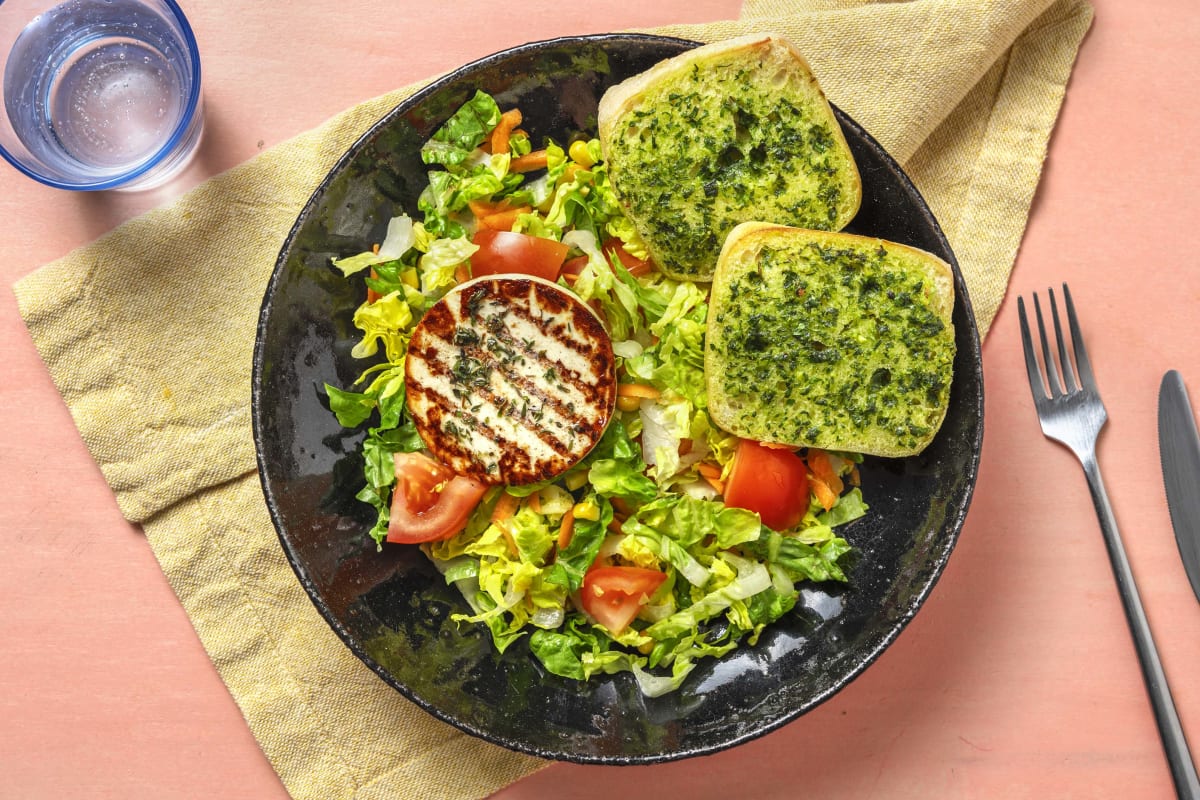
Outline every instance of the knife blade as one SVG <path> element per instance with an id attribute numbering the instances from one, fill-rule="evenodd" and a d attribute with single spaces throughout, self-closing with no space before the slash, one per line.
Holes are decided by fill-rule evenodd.
<path id="1" fill-rule="evenodd" d="M 1185 385 L 1179 372 L 1171 369 L 1163 377 L 1159 394 L 1158 417 L 1159 449 L 1168 507 L 1180 555 L 1193 590 L 1200 601 L 1200 439 Z"/>

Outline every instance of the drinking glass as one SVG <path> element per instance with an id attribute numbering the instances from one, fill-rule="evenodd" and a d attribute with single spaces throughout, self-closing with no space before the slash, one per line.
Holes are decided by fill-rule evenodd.
<path id="1" fill-rule="evenodd" d="M 0 154 L 21 172 L 48 185 L 72 190 L 145 189 L 162 184 L 184 167 L 195 153 L 203 130 L 200 57 L 192 30 L 175 0 L 0 0 L 0 57 L 3 61 L 3 112 L 0 116 Z"/>

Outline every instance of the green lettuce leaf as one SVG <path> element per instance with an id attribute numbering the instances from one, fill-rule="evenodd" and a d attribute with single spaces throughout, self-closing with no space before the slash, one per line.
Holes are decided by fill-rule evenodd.
<path id="1" fill-rule="evenodd" d="M 580 250 L 588 257 L 588 263 L 577 277 L 572 289 L 584 301 L 596 300 L 600 303 L 612 337 L 619 340 L 628 338 L 638 323 L 638 301 L 636 293 L 631 287 L 617 278 L 617 271 L 625 271 L 618 265 L 612 266 L 603 253 L 595 235 L 587 230 L 577 229 L 564 234 L 562 242 Z"/>
<path id="2" fill-rule="evenodd" d="M 376 408 L 376 399 L 363 393 L 344 391 L 327 383 L 323 385 L 328 397 L 330 409 L 335 415 L 340 425 L 347 428 L 355 428 L 367 420 Z"/>
<path id="3" fill-rule="evenodd" d="M 697 544 L 707 537 L 713 537 L 717 548 L 726 549 L 760 538 L 761 524 L 757 514 L 741 508 L 727 507 L 720 503 L 698 499 L 685 495 L 667 495 L 648 503 L 637 510 L 632 519 L 662 535 L 668 536 L 686 548 Z"/>
<path id="4" fill-rule="evenodd" d="M 484 92 L 477 90 L 474 96 L 458 109 L 433 135 L 421 148 L 421 156 L 424 163 L 452 166 L 462 163 L 470 157 L 473 150 L 483 143 L 492 129 L 499 123 L 501 115 L 500 109 L 493 98 Z"/>
<path id="5" fill-rule="evenodd" d="M 751 555 L 784 568 L 794 580 L 831 581 L 847 582 L 844 563 L 854 550 L 845 539 L 834 536 L 823 542 L 812 544 L 768 530 L 765 536 L 754 542 L 742 544 L 743 549 Z"/>
<path id="6" fill-rule="evenodd" d="M 584 667 L 583 658 L 585 654 L 595 656 L 606 651 L 608 647 L 607 638 L 585 628 L 581 617 L 576 616 L 570 619 L 559 631 L 535 630 L 530 636 L 530 649 L 550 673 L 577 680 L 586 680 L 591 672 Z"/>
<path id="7" fill-rule="evenodd" d="M 588 481 L 599 494 L 610 497 L 619 497 L 639 503 L 653 499 L 658 491 L 653 481 L 644 474 L 646 467 L 637 444 L 633 441 L 621 420 L 615 418 L 607 428 L 600 441 L 589 456 Z"/>
<path id="8" fill-rule="evenodd" d="M 670 640 L 697 631 L 701 625 L 723 614 L 735 601 L 745 600 L 772 587 L 771 578 L 765 566 L 759 561 L 741 558 L 730 553 L 722 553 L 714 562 L 714 566 L 723 565 L 727 569 L 731 566 L 737 571 L 729 580 L 706 594 L 691 605 L 681 609 L 665 619 L 654 623 L 644 631 L 645 635 L 662 640 Z"/>
<path id="9" fill-rule="evenodd" d="M 836 527 L 865 516 L 869 508 L 863 499 L 861 491 L 858 487 L 854 487 L 848 492 L 840 496 L 836 504 L 829 511 L 816 516 L 819 522 L 831 528 Z"/>

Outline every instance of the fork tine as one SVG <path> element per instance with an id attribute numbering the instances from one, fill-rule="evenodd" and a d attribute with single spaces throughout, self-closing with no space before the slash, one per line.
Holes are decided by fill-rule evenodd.
<path id="1" fill-rule="evenodd" d="M 1096 383 L 1084 342 L 1069 289 L 1065 281 L 1062 286 L 1069 328 L 1073 342 L 1075 360 L 1081 387 L 1095 391 Z"/>
<path id="2" fill-rule="evenodd" d="M 1048 396 L 1046 386 L 1035 353 L 1023 298 L 1018 296 L 1018 312 L 1021 336 L 1029 382 L 1035 403 L 1045 400 Z"/>
<path id="3" fill-rule="evenodd" d="M 1052 289 L 1048 289 L 1051 313 L 1057 346 L 1059 363 L 1061 367 L 1066 393 L 1073 393 L 1077 388 L 1074 371 L 1070 360 L 1067 355 L 1064 338 L 1054 294 Z M 1073 332 L 1073 341 L 1078 341 Z"/>
<path id="4" fill-rule="evenodd" d="M 1037 319 L 1042 355 L 1049 387 L 1049 395 L 1051 399 L 1065 394 L 1059 382 L 1058 369 L 1052 356 L 1046 334 L 1046 330 L 1038 297 L 1035 292 L 1033 297 L 1034 301 L 1035 314 Z"/>

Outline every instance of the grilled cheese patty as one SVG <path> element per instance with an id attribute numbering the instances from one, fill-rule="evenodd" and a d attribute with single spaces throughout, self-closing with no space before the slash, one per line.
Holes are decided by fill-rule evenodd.
<path id="1" fill-rule="evenodd" d="M 414 330 L 406 360 L 406 403 L 421 438 L 434 456 L 456 472 L 492 484 L 519 485 L 554 478 L 582 459 L 598 442 L 614 411 L 616 395 L 615 360 L 610 339 L 597 315 L 568 290 L 542 279 L 516 275 L 482 277 L 456 286 L 428 310 Z"/>

